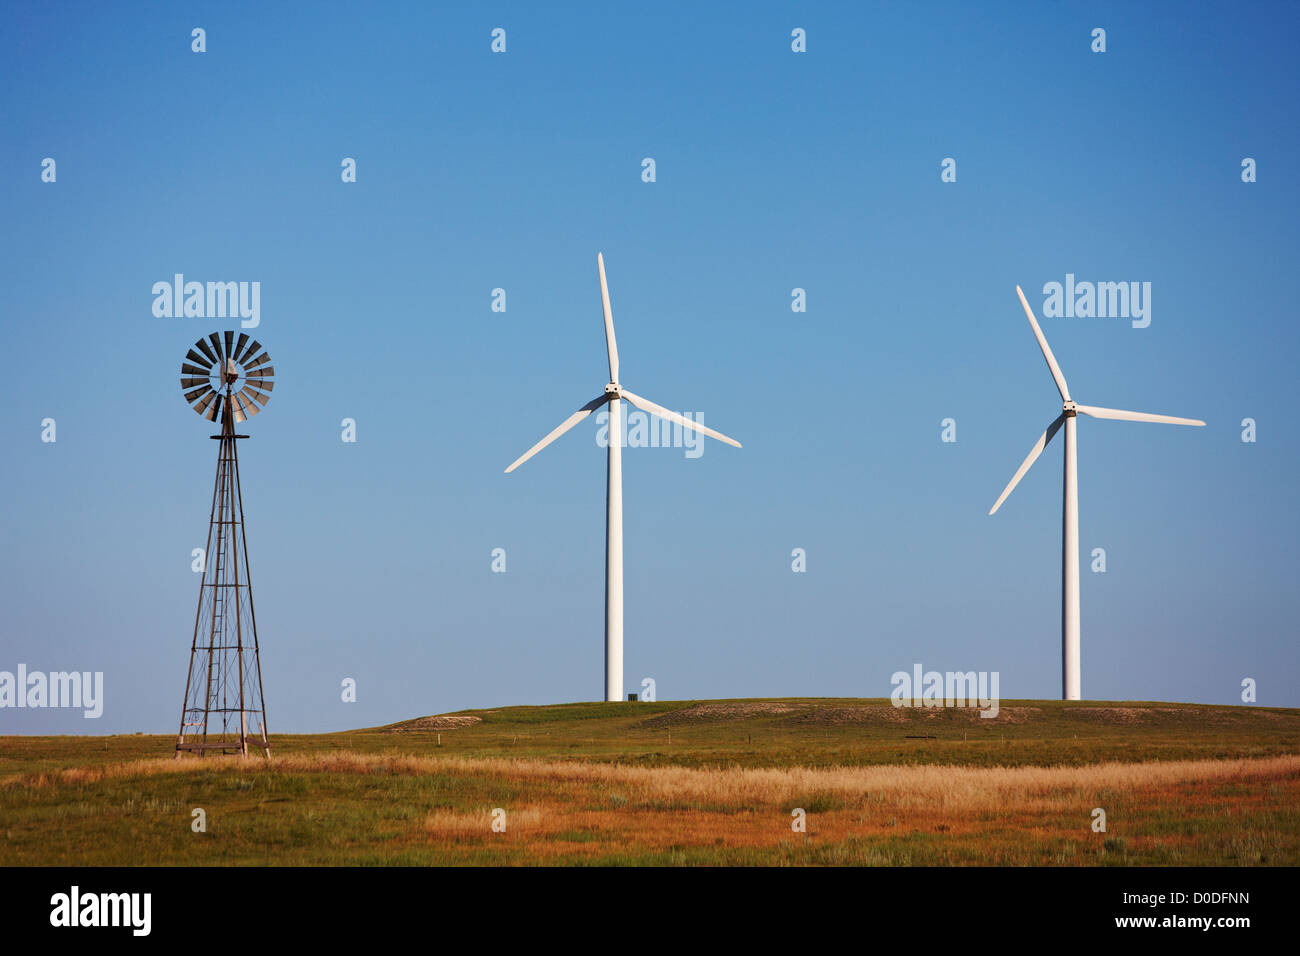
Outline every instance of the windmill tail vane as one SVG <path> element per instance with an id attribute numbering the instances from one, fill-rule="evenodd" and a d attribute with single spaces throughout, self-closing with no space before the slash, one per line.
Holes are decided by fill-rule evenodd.
<path id="1" fill-rule="evenodd" d="M 268 353 L 245 333 L 212 333 L 188 351 L 181 368 L 181 384 L 186 402 L 206 421 L 221 423 L 221 433 L 209 437 L 218 441 L 218 456 L 183 708 L 176 746 L 176 757 L 187 751 L 202 756 L 209 752 L 232 753 L 247 756 L 250 748 L 261 749 L 269 759 L 270 751 L 245 524 L 237 441 L 249 436 L 236 434 L 234 426 L 250 419 L 266 406 L 274 386 L 274 370 Z"/>

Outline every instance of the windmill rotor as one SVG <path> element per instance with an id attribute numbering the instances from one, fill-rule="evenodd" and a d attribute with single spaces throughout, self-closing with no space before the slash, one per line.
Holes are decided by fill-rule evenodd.
<path id="1" fill-rule="evenodd" d="M 268 352 L 263 350 L 261 344 L 244 333 L 228 330 L 223 333 L 214 332 L 201 339 L 188 351 L 182 364 L 180 382 L 186 402 L 206 421 L 218 421 L 226 408 L 230 409 L 235 423 L 241 423 L 255 415 L 268 404 L 274 385 L 274 369 Z"/>

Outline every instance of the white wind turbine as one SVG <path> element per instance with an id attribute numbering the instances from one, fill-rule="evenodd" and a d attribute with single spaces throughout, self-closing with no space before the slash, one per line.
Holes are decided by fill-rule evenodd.
<path id="1" fill-rule="evenodd" d="M 599 252 L 597 260 L 603 310 L 610 379 L 602 394 L 583 406 L 504 470 L 508 474 L 602 406 L 609 404 L 607 486 L 606 610 L 605 641 L 605 701 L 621 701 L 623 697 L 623 587 L 621 450 L 622 438 L 621 399 L 625 399 L 640 409 L 740 448 L 739 442 L 628 391 L 619 384 L 619 361 L 603 258 Z"/>
<path id="2" fill-rule="evenodd" d="M 1080 662 L 1080 584 L 1079 573 L 1076 414 L 1080 413 L 1102 419 L 1204 426 L 1205 422 L 1200 420 L 1090 406 L 1076 403 L 1071 399 L 1065 379 L 1021 289 L 1018 285 L 1016 290 L 1033 331 L 1063 401 L 1063 410 L 1040 437 L 990 510 L 990 516 L 997 511 L 1060 428 L 1065 425 L 1063 520 L 1062 627 L 1063 700 L 1079 700 L 1081 695 Z"/>

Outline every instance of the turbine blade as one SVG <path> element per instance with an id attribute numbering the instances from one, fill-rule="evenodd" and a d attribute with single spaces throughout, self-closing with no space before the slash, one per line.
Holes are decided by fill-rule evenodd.
<path id="1" fill-rule="evenodd" d="M 212 362 L 204 358 L 192 349 L 187 352 L 186 358 L 193 362 L 202 366 L 206 369 L 211 367 Z"/>
<path id="2" fill-rule="evenodd" d="M 616 384 L 619 380 L 619 360 L 613 322 L 605 270 L 602 253 L 598 253 L 598 268 L 600 283 L 610 375 L 611 382 Z"/>
<path id="3" fill-rule="evenodd" d="M 249 338 L 248 334 L 240 332 L 236 343 L 234 352 L 232 357 L 239 363 L 245 346 Z"/>
<path id="4" fill-rule="evenodd" d="M 610 393 L 605 393 L 591 401 L 567 418 L 563 423 L 548 434 L 508 467 L 504 472 L 508 474 L 588 416 L 598 408 L 609 401 L 611 397 Z"/>
<path id="5" fill-rule="evenodd" d="M 1205 422 L 1200 420 L 1106 408 L 1083 405 L 1076 405 L 1077 411 L 1090 416 L 1102 419 L 1174 424 L 1192 426 L 1205 426 Z"/>
<path id="6" fill-rule="evenodd" d="M 1063 412 L 1045 430 L 1018 469 L 989 512 L 989 516 L 996 512 L 1052 439 L 1065 421 L 1066 416 Z"/>
<path id="7" fill-rule="evenodd" d="M 1039 344 L 1062 399 L 1066 401 L 1070 401 L 1067 384 L 1058 364 L 1036 319 L 1020 287 L 1016 285 L 1016 290 L 1025 312 L 1028 318 L 1035 336 Z"/>
<path id="8" fill-rule="evenodd" d="M 218 361 L 215 355 L 205 339 L 200 339 L 195 344 L 198 349 L 206 356 L 210 363 L 215 363 Z M 192 349 L 188 356 L 194 358 Z"/>
<path id="9" fill-rule="evenodd" d="M 656 404 L 624 389 L 620 389 L 620 395 L 639 408 L 668 420 L 722 441 L 738 448 L 742 447 L 739 442 L 723 434 Z"/>

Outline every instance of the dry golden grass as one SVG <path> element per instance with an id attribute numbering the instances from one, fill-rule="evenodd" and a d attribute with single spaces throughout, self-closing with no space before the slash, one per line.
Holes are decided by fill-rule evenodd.
<path id="1" fill-rule="evenodd" d="M 468 811 L 460 812 L 440 809 L 428 814 L 425 820 L 425 829 L 431 832 L 446 834 L 471 833 L 480 834 L 492 831 L 494 808 L 485 806 Z M 507 831 L 511 828 L 535 828 L 542 822 L 545 808 L 538 806 L 529 806 L 510 810 L 504 817 Z"/>
<path id="2" fill-rule="evenodd" d="M 985 809 L 1014 801 L 1019 806 L 1060 804 L 1083 791 L 1159 788 L 1181 783 L 1240 781 L 1300 776 L 1300 755 L 1236 759 L 1102 764 L 1073 767 L 961 767 L 928 765 L 824 768 L 650 768 L 556 760 L 378 755 L 336 751 L 323 754 L 277 758 L 269 763 L 258 758 L 154 759 L 69 769 L 33 775 L 11 775 L 0 780 L 0 787 L 40 788 L 121 778 L 225 769 L 248 773 L 324 773 L 483 776 L 516 782 L 563 787 L 567 785 L 617 787 L 641 800 L 715 801 L 736 806 L 780 806 L 812 793 L 853 800 L 872 795 L 902 807 L 925 806 L 959 810 Z"/>

